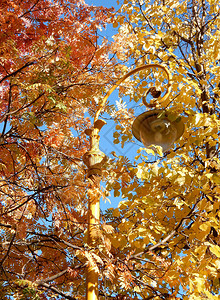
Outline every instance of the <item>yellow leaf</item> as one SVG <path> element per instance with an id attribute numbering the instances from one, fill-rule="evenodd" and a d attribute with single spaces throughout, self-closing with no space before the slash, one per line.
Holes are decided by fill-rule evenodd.
<path id="1" fill-rule="evenodd" d="M 202 291 L 207 295 L 209 300 L 218 300 L 219 299 L 218 296 L 215 296 L 208 291 L 206 290 Z"/>
<path id="2" fill-rule="evenodd" d="M 164 149 L 160 146 L 155 146 L 157 151 L 157 154 L 162 157 L 163 157 L 163 153 L 162 149 Z"/>
<path id="3" fill-rule="evenodd" d="M 217 184 L 220 184 L 220 176 L 215 173 L 214 173 L 212 177 L 212 181 Z"/>
<path id="4" fill-rule="evenodd" d="M 140 293 L 141 291 L 140 287 L 139 286 L 135 286 L 134 289 L 135 292 Z"/>
<path id="5" fill-rule="evenodd" d="M 146 148 L 146 153 L 149 154 L 155 155 L 155 152 L 151 149 L 150 148 Z"/>
<path id="6" fill-rule="evenodd" d="M 119 217 L 120 216 L 120 212 L 118 208 L 116 208 L 113 212 L 113 216 L 115 217 Z"/>
<path id="7" fill-rule="evenodd" d="M 158 176 L 158 172 L 159 168 L 157 164 L 153 164 L 151 169 L 152 173 L 156 176 Z"/>
<path id="8" fill-rule="evenodd" d="M 202 224 L 198 227 L 203 231 L 206 231 L 210 229 L 210 223 L 208 222 L 206 222 Z"/>
<path id="9" fill-rule="evenodd" d="M 220 259 L 219 259 L 215 261 L 215 267 L 220 270 Z"/>
<path id="10" fill-rule="evenodd" d="M 199 292 L 202 292 L 204 289 L 204 278 L 197 277 L 196 280 L 197 288 Z"/>
<path id="11" fill-rule="evenodd" d="M 108 233 L 113 233 L 114 231 L 114 230 L 113 226 L 107 224 L 103 224 L 102 226 L 105 232 Z"/>
<path id="12" fill-rule="evenodd" d="M 213 245 L 210 247 L 210 251 L 219 258 L 220 258 L 220 247 L 217 245 Z"/>
<path id="13" fill-rule="evenodd" d="M 146 233 L 145 234 L 147 233 L 147 229 L 144 227 L 140 227 L 139 226 L 138 231 L 140 234 Z"/>

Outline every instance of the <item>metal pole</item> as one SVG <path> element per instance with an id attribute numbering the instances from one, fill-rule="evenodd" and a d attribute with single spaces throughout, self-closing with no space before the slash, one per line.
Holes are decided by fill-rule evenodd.
<path id="1" fill-rule="evenodd" d="M 88 245 L 92 247 L 96 242 L 99 229 L 100 211 L 100 203 L 99 198 L 95 200 L 90 198 L 89 200 L 88 211 Z M 98 274 L 94 269 L 93 267 L 89 266 L 87 268 L 86 295 L 86 299 L 89 300 L 98 300 Z"/>
<path id="2" fill-rule="evenodd" d="M 95 247 L 98 242 L 100 238 L 100 230 L 99 226 L 100 220 L 100 196 L 94 198 L 94 188 L 100 189 L 100 183 L 102 170 L 101 163 L 102 165 L 106 158 L 103 152 L 100 151 L 99 146 L 99 132 L 105 122 L 101 120 L 97 120 L 94 124 L 94 128 L 86 130 L 86 134 L 90 136 L 90 150 L 84 155 L 83 159 L 88 168 L 88 178 L 90 179 L 91 185 L 90 189 L 88 191 L 88 233 L 87 242 L 89 247 Z M 86 282 L 86 300 L 98 300 L 98 274 L 94 267 L 89 266 L 87 267 Z"/>

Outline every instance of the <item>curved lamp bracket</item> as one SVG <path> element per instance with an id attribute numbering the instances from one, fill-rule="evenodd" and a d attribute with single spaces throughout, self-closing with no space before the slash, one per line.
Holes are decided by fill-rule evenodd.
<path id="1" fill-rule="evenodd" d="M 159 97 L 157 98 L 157 102 L 161 103 L 165 101 L 169 96 L 171 91 L 171 82 L 172 78 L 171 74 L 167 68 L 166 67 L 159 64 L 147 64 L 149 65 L 144 65 L 140 66 L 129 72 L 124 76 L 116 82 L 116 83 L 107 93 L 103 99 L 103 100 L 99 108 L 96 113 L 94 120 L 95 123 L 97 121 L 102 110 L 108 98 L 115 89 L 126 79 L 132 75 L 139 72 L 143 70 L 155 68 L 159 68 L 163 70 L 166 73 L 168 81 L 168 85 L 167 90 L 164 96 L 163 97 Z M 143 96 L 143 103 L 147 106 L 146 100 L 145 100 Z M 146 97 L 146 92 L 145 94 L 145 99 Z"/>

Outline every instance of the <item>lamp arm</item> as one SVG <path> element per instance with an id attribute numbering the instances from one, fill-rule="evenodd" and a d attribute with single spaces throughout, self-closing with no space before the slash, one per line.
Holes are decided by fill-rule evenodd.
<path id="1" fill-rule="evenodd" d="M 139 67 L 138 67 L 124 75 L 121 79 L 119 79 L 116 83 L 107 93 L 103 99 L 103 100 L 99 108 L 96 113 L 94 118 L 94 122 L 96 122 L 97 121 L 102 110 L 108 98 L 117 87 L 126 79 L 130 76 L 136 73 L 146 69 L 153 68 L 159 68 L 163 70 L 166 74 L 168 79 L 168 87 L 166 92 L 164 96 L 160 99 L 158 97 L 157 101 L 158 101 L 161 103 L 166 100 L 169 96 L 171 91 L 171 84 L 172 76 L 170 72 L 166 67 L 159 64 L 149 64 L 147 65 L 143 65 Z"/>

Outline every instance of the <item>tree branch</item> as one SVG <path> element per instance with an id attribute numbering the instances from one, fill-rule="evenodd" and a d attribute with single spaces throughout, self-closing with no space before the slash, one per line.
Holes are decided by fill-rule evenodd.
<path id="1" fill-rule="evenodd" d="M 65 298 L 65 299 L 72 300 L 77 300 L 76 298 L 71 296 L 67 295 L 58 289 L 54 287 L 49 285 L 50 284 L 45 283 L 41 283 L 40 286 L 41 286 L 52 291 L 61 296 Z"/>
<path id="2" fill-rule="evenodd" d="M 13 242 L 16 236 L 16 233 L 13 234 L 13 235 L 10 243 L 6 253 L 2 260 L 1 259 L 0 266 L 2 267 L 4 262 L 9 254 L 10 251 L 13 244 Z"/>
<path id="3" fill-rule="evenodd" d="M 33 62 L 29 62 L 27 63 L 23 66 L 17 70 L 5 76 L 0 80 L 0 84 L 5 80 L 11 77 L 16 75 L 24 69 L 36 63 L 36 61 L 31 61 Z"/>
<path id="4" fill-rule="evenodd" d="M 37 285 L 41 285 L 45 283 L 47 283 L 56 279 L 62 276 L 68 272 L 68 268 L 64 270 L 59 273 L 57 273 L 57 274 L 50 277 L 46 279 L 39 280 L 35 282 Z"/>

